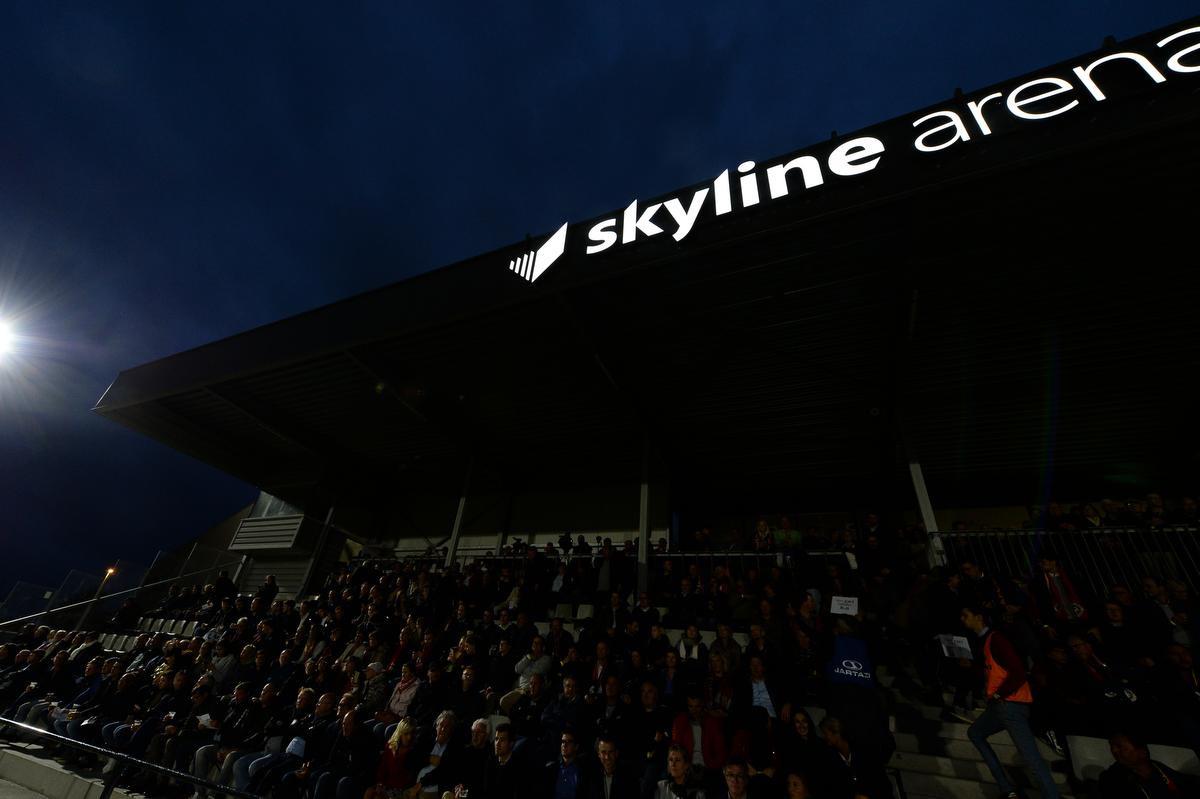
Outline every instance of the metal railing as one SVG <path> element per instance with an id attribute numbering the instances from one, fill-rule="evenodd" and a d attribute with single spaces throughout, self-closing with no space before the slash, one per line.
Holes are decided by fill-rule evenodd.
<path id="1" fill-rule="evenodd" d="M 0 727 L 9 727 L 33 734 L 40 739 L 66 746 L 77 750 L 112 759 L 126 767 L 133 767 L 162 775 L 203 788 L 210 792 L 245 799 L 260 799 L 257 795 L 244 792 L 228 786 L 224 786 L 188 773 L 144 761 L 136 757 L 47 731 L 37 727 L 0 716 Z M 102 783 L 103 788 L 97 799 L 109 799 L 122 776 L 126 768 L 116 768 L 106 775 Z"/>
<path id="2" fill-rule="evenodd" d="M 75 610 L 86 610 L 96 603 L 108 601 L 117 597 L 136 594 L 144 589 L 157 587 L 177 581 L 191 578 L 197 575 L 209 573 L 213 570 L 212 566 L 192 572 L 182 574 L 152 583 L 60 606 L 54 607 L 21 617 L 0 621 L 0 628 L 26 623 L 53 614 L 66 613 Z M 236 566 L 242 561 L 236 560 L 229 563 L 224 567 L 231 568 Z"/>
<path id="3" fill-rule="evenodd" d="M 1180 581 L 1194 597 L 1200 589 L 1200 530 L 1193 527 L 1170 526 L 1157 528 L 1116 527 L 1069 531 L 1013 530 L 948 532 L 941 535 L 951 567 L 968 558 L 974 560 L 991 573 L 1019 579 L 1027 578 L 1037 572 L 1037 561 L 1043 552 L 1052 552 L 1078 587 L 1087 587 L 1096 599 L 1106 596 L 1113 585 L 1119 583 L 1136 588 L 1144 577 Z"/>

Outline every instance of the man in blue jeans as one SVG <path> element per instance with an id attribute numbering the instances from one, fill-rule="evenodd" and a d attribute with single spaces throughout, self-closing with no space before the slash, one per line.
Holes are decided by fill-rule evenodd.
<path id="1" fill-rule="evenodd" d="M 964 625 L 978 637 L 980 656 L 984 667 L 987 710 L 969 727 L 968 737 L 979 751 L 1001 790 L 1011 799 L 1019 795 L 988 741 L 989 737 L 1003 730 L 1007 731 L 1026 764 L 1032 769 L 1039 784 L 1043 799 L 1056 799 L 1059 795 L 1048 765 L 1041 755 L 1029 722 L 1032 694 L 1024 663 L 1011 644 L 1002 634 L 989 628 L 982 610 L 977 607 L 963 607 L 960 617 Z"/>

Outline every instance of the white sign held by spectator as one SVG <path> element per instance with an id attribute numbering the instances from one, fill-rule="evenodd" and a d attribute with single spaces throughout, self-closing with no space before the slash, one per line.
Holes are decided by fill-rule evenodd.
<path id="1" fill-rule="evenodd" d="M 944 634 L 939 634 L 937 638 L 941 646 L 944 653 L 947 657 L 971 660 L 973 657 L 969 642 L 965 637 L 956 635 Z"/>
<path id="2" fill-rule="evenodd" d="M 831 613 L 835 614 L 855 616 L 858 613 L 859 601 L 858 597 L 846 597 L 833 595 L 831 598 Z"/>

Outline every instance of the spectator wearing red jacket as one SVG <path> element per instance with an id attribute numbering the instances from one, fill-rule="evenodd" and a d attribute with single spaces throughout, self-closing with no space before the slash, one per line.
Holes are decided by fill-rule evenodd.
<path id="1" fill-rule="evenodd" d="M 692 693 L 687 696 L 686 703 L 687 711 L 676 715 L 672 727 L 672 742 L 681 746 L 688 752 L 689 763 L 694 769 L 701 768 L 711 770 L 723 768 L 727 758 L 727 753 L 720 721 L 706 710 L 703 700 L 698 694 Z"/>

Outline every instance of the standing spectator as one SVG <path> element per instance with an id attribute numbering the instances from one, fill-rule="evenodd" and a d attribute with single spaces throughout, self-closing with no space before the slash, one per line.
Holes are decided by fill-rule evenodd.
<path id="1" fill-rule="evenodd" d="M 272 602 L 279 593 L 279 589 L 275 575 L 270 574 L 265 577 L 264 583 L 256 590 L 255 598 L 261 599 L 268 605 Z"/>
<path id="2" fill-rule="evenodd" d="M 1025 762 L 1033 769 L 1045 799 L 1053 799 L 1059 795 L 1048 766 L 1039 751 L 1029 721 L 1032 691 L 1027 678 L 1024 663 L 1003 634 L 989 629 L 981 608 L 965 607 L 961 613 L 962 623 L 979 639 L 984 668 L 985 692 L 989 703 L 987 709 L 968 729 L 968 737 L 980 752 L 1002 792 L 1011 797 L 1017 797 L 1016 790 L 987 739 L 1002 729 L 1007 731 Z"/>
<path id="3" fill-rule="evenodd" d="M 1089 616 L 1083 600 L 1065 569 L 1060 567 L 1057 556 L 1049 550 L 1044 550 L 1039 558 L 1039 573 L 1034 578 L 1032 586 L 1035 605 L 1044 633 L 1060 635 L 1086 622 Z"/>

